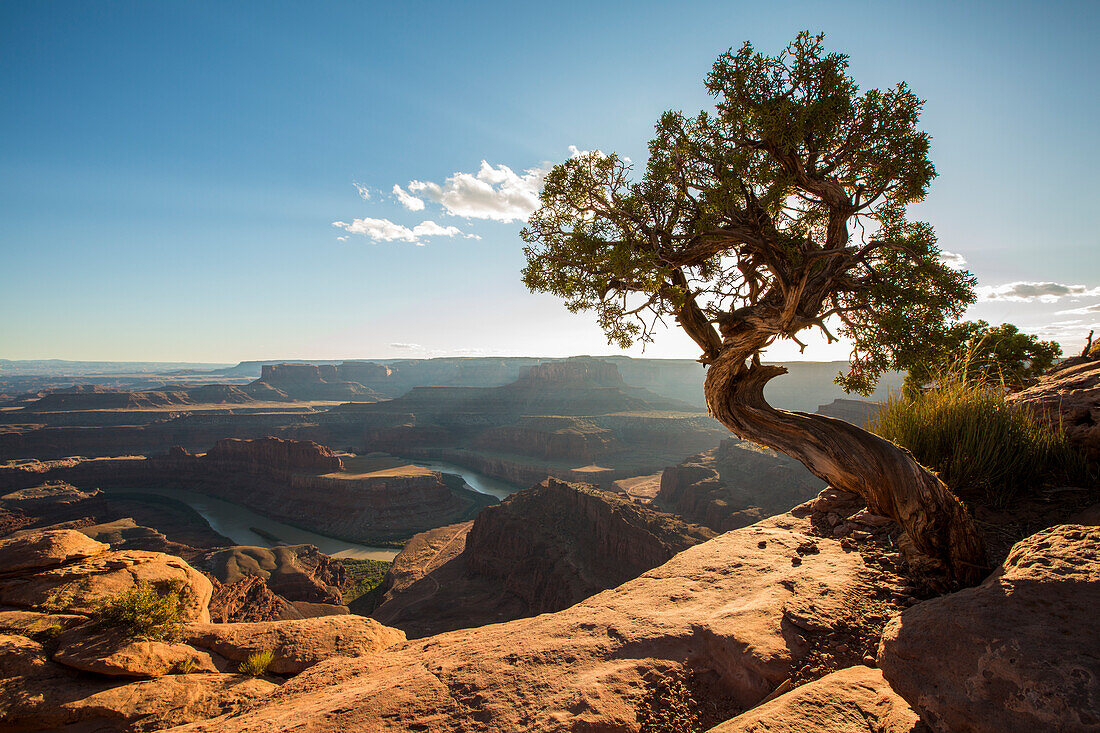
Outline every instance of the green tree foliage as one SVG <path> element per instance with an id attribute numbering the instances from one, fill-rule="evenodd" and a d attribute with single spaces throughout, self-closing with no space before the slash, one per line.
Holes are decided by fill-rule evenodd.
<path id="1" fill-rule="evenodd" d="M 933 382 L 938 374 L 956 372 L 959 364 L 966 364 L 971 381 L 997 381 L 1011 389 L 1021 389 L 1047 370 L 1062 353 L 1060 345 L 1052 341 L 1040 341 L 1036 336 L 1020 332 L 1016 326 L 1006 323 L 992 328 L 986 321 L 956 323 L 939 335 L 933 347 L 930 358 L 910 366 L 907 373 L 905 387 L 910 390 L 924 388 Z"/>
<path id="2" fill-rule="evenodd" d="M 861 91 L 848 73 L 848 56 L 824 51 L 823 36 L 803 32 L 777 56 L 762 55 L 748 43 L 719 57 L 705 83 L 717 106 L 693 116 L 670 110 L 658 120 L 645 172 L 635 180 L 632 164 L 614 153 L 587 152 L 556 166 L 546 178 L 539 209 L 522 232 L 527 260 L 523 280 L 530 289 L 560 295 L 571 311 L 593 311 L 610 342 L 625 348 L 636 341 L 649 342 L 657 325 L 673 317 L 701 348 L 703 363 L 712 363 L 726 347 L 753 357 L 779 337 L 799 341 L 799 331 L 817 328 L 834 341 L 834 331 L 854 343 L 849 371 L 838 380 L 850 390 L 869 392 L 885 369 L 904 369 L 929 358 L 929 345 L 973 299 L 973 277 L 944 265 L 930 224 L 907 220 L 906 206 L 922 200 L 936 171 L 928 158 L 929 136 L 916 128 L 923 102 L 902 82 L 886 90 Z"/>

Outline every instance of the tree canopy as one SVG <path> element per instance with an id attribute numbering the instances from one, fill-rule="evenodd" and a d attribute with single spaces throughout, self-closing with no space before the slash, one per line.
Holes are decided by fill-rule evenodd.
<path id="1" fill-rule="evenodd" d="M 672 316 L 701 349 L 701 361 L 707 365 L 729 348 L 753 361 L 775 338 L 798 339 L 805 329 L 819 329 L 830 341 L 846 337 L 853 345 L 848 372 L 837 380 L 848 389 L 869 392 L 885 369 L 905 369 L 928 358 L 930 345 L 973 299 L 974 278 L 943 263 L 931 225 L 907 219 L 906 207 L 923 199 L 936 171 L 928 157 L 930 137 L 917 126 L 923 102 L 902 82 L 888 89 L 861 91 L 848 73 L 848 56 L 825 51 L 822 35 L 801 34 L 777 56 L 764 55 L 748 43 L 719 57 L 705 82 L 716 109 L 691 116 L 669 110 L 658 121 L 644 173 L 635 178 L 632 163 L 613 153 L 585 152 L 553 168 L 546 178 L 539 209 L 522 232 L 527 260 L 523 281 L 532 290 L 557 294 L 573 312 L 592 310 L 610 342 L 623 347 L 652 340 L 655 327 Z"/>
<path id="2" fill-rule="evenodd" d="M 968 378 L 990 379 L 1000 381 L 1009 389 L 1021 389 L 1052 366 L 1055 359 L 1062 354 L 1060 345 L 1052 341 L 1040 341 L 1036 336 L 1020 332 L 1016 325 L 1005 323 L 993 328 L 984 320 L 955 323 L 938 336 L 931 348 L 931 357 L 910 366 L 906 376 L 906 388 L 919 389 L 935 381 L 939 373 L 951 366 L 965 365 Z"/>

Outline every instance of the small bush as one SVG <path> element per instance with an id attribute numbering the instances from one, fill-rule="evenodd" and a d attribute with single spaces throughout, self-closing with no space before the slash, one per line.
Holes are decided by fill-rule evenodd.
<path id="1" fill-rule="evenodd" d="M 270 650 L 264 650 L 250 655 L 246 660 L 239 665 L 238 670 L 241 674 L 256 677 L 264 674 L 274 658 L 274 653 Z"/>
<path id="2" fill-rule="evenodd" d="M 351 586 L 343 592 L 343 602 L 348 604 L 376 588 L 381 582 L 392 565 L 392 562 L 367 559 L 349 559 L 343 558 L 339 560 L 346 570 L 352 582 Z"/>
<path id="3" fill-rule="evenodd" d="M 1083 476 L 1085 468 L 1084 458 L 1069 445 L 1061 428 L 1036 416 L 1029 408 L 1006 401 L 1006 390 L 1000 382 L 974 377 L 964 362 L 944 368 L 938 373 L 932 387 L 924 392 L 908 390 L 892 395 L 871 427 L 872 431 L 911 451 L 918 461 L 936 472 L 952 491 L 963 498 L 980 500 L 1001 509 L 1021 492 L 1030 490 L 1050 481 L 1075 480 Z"/>
<path id="4" fill-rule="evenodd" d="M 180 597 L 178 590 L 162 592 L 149 583 L 143 582 L 130 590 L 102 605 L 93 616 L 93 622 L 97 627 L 121 629 L 132 635 L 154 640 L 176 641 L 181 635 L 181 620 L 179 615 Z"/>

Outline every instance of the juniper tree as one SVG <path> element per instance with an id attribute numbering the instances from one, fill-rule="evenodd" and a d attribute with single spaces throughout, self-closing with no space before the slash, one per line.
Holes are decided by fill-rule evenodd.
<path id="1" fill-rule="evenodd" d="M 718 57 L 705 83 L 717 106 L 693 116 L 669 110 L 658 121 L 645 172 L 635 178 L 631 162 L 615 154 L 585 153 L 554 167 L 545 179 L 540 206 L 522 232 L 527 262 L 522 278 L 529 289 L 559 295 L 571 311 L 593 311 L 610 342 L 621 347 L 652 340 L 655 328 L 671 319 L 695 341 L 706 369 L 705 398 L 711 414 L 738 436 L 788 454 L 835 487 L 861 494 L 872 511 L 895 518 L 921 552 L 942 561 L 948 574 L 961 584 L 977 582 L 985 566 L 984 549 L 968 512 L 944 484 L 903 449 L 846 422 L 819 415 L 774 409 L 763 398 L 764 385 L 787 370 L 761 361 L 761 352 L 780 338 L 802 344 L 803 333 L 817 329 L 830 342 L 842 337 L 853 344 L 848 369 L 837 381 L 848 390 L 868 394 L 884 371 L 905 369 L 928 358 L 929 345 L 973 300 L 973 277 L 943 264 L 931 225 L 907 218 L 907 206 L 923 199 L 936 172 L 928 156 L 930 137 L 917 128 L 923 102 L 902 82 L 889 89 L 861 91 L 849 75 L 847 55 L 826 52 L 822 37 L 803 32 L 777 56 L 763 55 L 747 43 Z"/>

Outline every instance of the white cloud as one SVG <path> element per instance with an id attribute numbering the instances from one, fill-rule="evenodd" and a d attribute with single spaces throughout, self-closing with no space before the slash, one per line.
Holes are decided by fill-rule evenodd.
<path id="1" fill-rule="evenodd" d="M 494 166 L 483 160 L 477 174 L 457 172 L 446 179 L 442 185 L 433 182 L 414 180 L 409 182 L 408 190 L 440 204 L 448 214 L 471 219 L 487 219 L 508 223 L 519 220 L 526 220 L 539 206 L 538 195 L 548 169 L 535 167 L 525 170 L 522 175 L 503 165 Z"/>
<path id="2" fill-rule="evenodd" d="M 414 343 L 408 343 L 397 342 L 388 344 L 392 348 L 402 350 L 423 350 L 424 347 L 418 344 Z"/>
<path id="3" fill-rule="evenodd" d="M 341 242 L 346 241 L 348 240 L 348 236 L 338 236 L 336 239 Z"/>
<path id="4" fill-rule="evenodd" d="M 353 186 L 356 188 L 358 193 L 361 198 L 365 200 L 369 200 L 371 195 L 369 188 L 357 182 L 353 182 Z"/>
<path id="5" fill-rule="evenodd" d="M 1089 305 L 1078 308 L 1056 311 L 1056 315 L 1086 315 L 1094 313 L 1100 313 L 1100 303 Z"/>
<path id="6" fill-rule="evenodd" d="M 1020 281 L 997 286 L 981 286 L 976 290 L 981 301 L 1006 301 L 1027 302 L 1038 301 L 1048 303 L 1052 303 L 1064 298 L 1094 297 L 1100 294 L 1100 288 L 1089 288 L 1083 285 L 1070 285 L 1052 282 L 1035 282 Z"/>
<path id="7" fill-rule="evenodd" d="M 353 234 L 361 234 L 376 242 L 404 241 L 422 246 L 421 237 L 452 237 L 479 238 L 474 235 L 467 235 L 455 226 L 442 226 L 431 220 L 426 220 L 411 228 L 398 224 L 387 219 L 362 218 L 355 219 L 350 223 L 339 221 L 333 222 L 332 225 Z"/>
<path id="8" fill-rule="evenodd" d="M 943 250 L 940 253 L 940 258 L 943 263 L 952 269 L 957 270 L 964 270 L 967 264 L 967 261 L 963 255 Z"/>
<path id="9" fill-rule="evenodd" d="M 423 200 L 412 195 L 407 192 L 399 185 L 394 184 L 392 191 L 398 201 L 407 209 L 411 211 L 420 211 L 425 208 L 425 204 Z"/>

